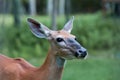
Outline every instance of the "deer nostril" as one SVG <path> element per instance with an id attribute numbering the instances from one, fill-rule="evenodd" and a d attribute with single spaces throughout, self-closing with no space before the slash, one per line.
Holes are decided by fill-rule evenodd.
<path id="1" fill-rule="evenodd" d="M 77 51 L 80 53 L 82 53 L 82 51 L 80 50 Z"/>
<path id="2" fill-rule="evenodd" d="M 81 58 L 83 58 L 87 55 L 87 51 L 83 51 L 81 54 Z"/>
<path id="3" fill-rule="evenodd" d="M 82 52 L 81 50 L 77 50 L 75 53 L 76 58 L 77 57 L 81 57 L 80 56 Z"/>
<path id="4" fill-rule="evenodd" d="M 79 57 L 80 54 L 77 52 L 75 52 L 75 57 Z"/>
<path id="5" fill-rule="evenodd" d="M 82 50 L 81 49 L 77 50 L 77 52 L 75 54 L 76 57 L 85 58 L 87 54 L 87 51 L 86 50 Z"/>
<path id="6" fill-rule="evenodd" d="M 83 50 L 79 49 L 75 52 L 75 57 L 80 58 L 85 58 L 87 54 L 87 53 L 86 49 L 81 49 Z"/>

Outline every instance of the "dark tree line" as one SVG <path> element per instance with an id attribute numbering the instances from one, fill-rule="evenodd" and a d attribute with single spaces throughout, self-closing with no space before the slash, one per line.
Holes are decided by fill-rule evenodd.
<path id="1" fill-rule="evenodd" d="M 53 27 L 53 29 L 57 29 L 56 26 L 56 19 L 57 15 L 64 15 L 66 16 L 66 20 L 70 19 L 69 18 L 70 13 L 74 13 L 87 12 L 93 12 L 99 9 L 100 9 L 101 4 L 100 0 L 11 0 L 13 1 L 5 0 L 0 0 L 1 1 L 0 5 L 1 3 L 0 7 L 1 7 L 1 6 L 5 8 L 0 8 L 0 9 L 0 13 L 2 11 L 7 13 L 8 10 L 10 14 L 11 13 L 12 13 L 14 17 L 14 21 L 15 25 L 20 25 L 21 21 L 20 17 L 22 13 L 23 15 L 23 13 L 26 14 L 31 14 L 29 15 L 33 16 L 37 14 L 45 14 L 43 15 L 48 14 L 50 17 L 51 15 L 51 21 L 52 21 L 51 23 Z M 7 5 L 2 5 L 2 3 L 4 3 Z M 5 11 L 1 10 L 2 9 L 7 10 Z"/>

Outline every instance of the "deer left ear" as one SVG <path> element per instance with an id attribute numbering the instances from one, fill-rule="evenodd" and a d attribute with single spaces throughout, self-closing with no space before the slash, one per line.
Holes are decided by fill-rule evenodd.
<path id="1" fill-rule="evenodd" d="M 70 33 L 73 27 L 74 15 L 65 25 L 63 29 L 64 30 Z"/>
<path id="2" fill-rule="evenodd" d="M 43 38 L 48 38 L 50 34 L 50 31 L 52 30 L 49 29 L 44 25 L 34 20 L 35 19 L 28 18 L 27 20 L 30 28 L 32 32 L 36 37 Z"/>

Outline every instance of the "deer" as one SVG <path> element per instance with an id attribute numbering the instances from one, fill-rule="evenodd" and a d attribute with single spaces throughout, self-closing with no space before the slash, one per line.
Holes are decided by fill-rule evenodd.
<path id="1" fill-rule="evenodd" d="M 82 59 L 86 58 L 86 57 L 88 53 L 86 49 L 77 41 L 75 36 L 71 34 L 70 34 L 73 27 L 73 25 L 74 17 L 73 17 L 66 23 L 63 29 L 59 30 L 52 30 L 47 27 L 41 23 L 31 18 L 29 18 L 27 19 L 30 29 L 33 34 L 34 35 L 39 38 L 44 38 L 48 40 L 50 44 L 50 48 L 49 48 L 47 56 L 44 62 L 40 67 L 36 67 L 32 65 L 24 59 L 22 58 L 11 58 L 1 54 L 0 57 L 0 80 L 61 80 L 62 75 L 65 63 L 67 60 L 78 59 Z"/>

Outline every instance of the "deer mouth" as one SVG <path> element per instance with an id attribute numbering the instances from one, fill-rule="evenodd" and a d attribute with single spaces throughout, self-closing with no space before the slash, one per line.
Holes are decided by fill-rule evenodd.
<path id="1" fill-rule="evenodd" d="M 88 53 L 85 49 L 85 51 L 81 51 L 80 49 L 76 49 L 74 50 L 73 48 L 69 47 L 65 47 L 62 49 L 60 49 L 61 53 L 59 54 L 67 59 L 85 59 L 87 57 Z"/>
<path id="2" fill-rule="evenodd" d="M 79 53 L 79 54 L 76 52 L 77 51 L 70 48 L 66 47 L 68 48 L 63 48 L 59 49 L 58 53 L 59 52 L 57 55 L 58 56 L 59 56 L 64 59 L 67 60 L 80 59 L 81 61 L 81 59 L 84 60 L 82 59 L 86 59 L 87 55 L 87 51 L 86 53 Z"/>

